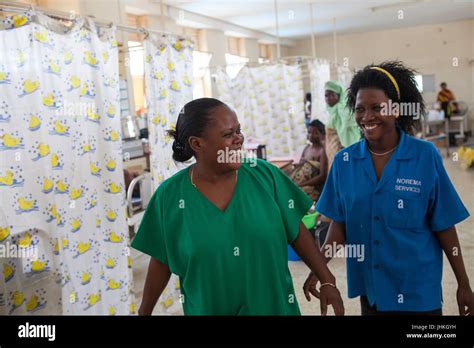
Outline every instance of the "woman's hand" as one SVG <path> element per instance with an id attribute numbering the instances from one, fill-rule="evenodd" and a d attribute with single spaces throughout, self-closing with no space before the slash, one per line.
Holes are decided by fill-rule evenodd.
<path id="1" fill-rule="evenodd" d="M 459 286 L 457 290 L 457 301 L 459 309 L 459 314 L 462 316 L 474 316 L 474 294 L 471 289 L 469 285 L 465 285 L 467 286 Z"/>
<path id="2" fill-rule="evenodd" d="M 322 317 L 327 315 L 327 309 L 328 305 L 332 305 L 334 312 L 336 316 L 344 316 L 344 308 L 343 301 L 340 294 L 339 290 L 334 286 L 326 284 L 325 286 L 320 287 L 320 297 L 319 295 L 320 301 L 321 313 Z"/>
<path id="3" fill-rule="evenodd" d="M 305 296 L 308 301 L 311 301 L 311 294 L 320 300 L 321 308 L 321 315 L 325 316 L 327 313 L 327 308 L 328 304 L 333 306 L 334 311 L 336 315 L 344 315 L 344 308 L 343 301 L 337 288 L 330 285 L 324 285 L 319 292 L 316 288 L 319 281 L 318 277 L 311 271 L 304 284 L 303 289 Z"/>
<path id="4" fill-rule="evenodd" d="M 311 301 L 310 293 L 315 297 L 319 299 L 320 298 L 320 294 L 316 287 L 319 281 L 319 280 L 316 275 L 312 272 L 310 272 L 304 284 L 303 289 L 307 301 Z"/>

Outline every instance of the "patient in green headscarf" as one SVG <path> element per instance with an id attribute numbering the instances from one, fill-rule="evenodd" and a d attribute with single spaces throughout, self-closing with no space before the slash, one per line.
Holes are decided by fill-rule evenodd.
<path id="1" fill-rule="evenodd" d="M 337 81 L 328 81 L 325 85 L 325 100 L 327 104 L 327 110 L 329 114 L 329 118 L 326 124 L 326 155 L 327 153 L 329 167 L 331 165 L 335 155 L 339 150 L 356 142 L 361 138 L 360 130 L 351 111 L 346 107 L 347 97 L 344 88 Z"/>

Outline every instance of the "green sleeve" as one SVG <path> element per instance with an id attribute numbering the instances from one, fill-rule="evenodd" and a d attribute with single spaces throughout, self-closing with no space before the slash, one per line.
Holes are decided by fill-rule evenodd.
<path id="1" fill-rule="evenodd" d="M 148 204 L 141 222 L 138 231 L 131 244 L 132 247 L 149 255 L 164 264 L 168 264 L 165 240 L 165 230 L 163 220 L 163 188 L 161 185 L 153 195 Z"/>
<path id="2" fill-rule="evenodd" d="M 288 176 L 277 167 L 265 161 L 259 161 L 260 164 L 267 167 L 271 173 L 273 180 L 275 196 L 275 200 L 280 210 L 285 227 L 288 243 L 290 244 L 297 238 L 299 231 L 299 225 L 305 215 L 313 204 L 313 202 Z"/>

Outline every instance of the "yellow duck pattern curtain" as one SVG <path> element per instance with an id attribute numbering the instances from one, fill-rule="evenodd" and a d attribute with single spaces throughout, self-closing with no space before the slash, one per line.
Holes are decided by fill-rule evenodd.
<path id="1" fill-rule="evenodd" d="M 114 28 L 97 31 L 93 22 L 79 18 L 69 27 L 39 13 L 30 12 L 4 19 L 0 33 L 0 156 L 0 251 L 4 257 L 0 258 L 0 314 L 129 314 L 135 312 L 125 213 L 124 179 L 122 165 L 118 75 L 118 51 Z M 25 257 L 18 257 L 23 250 Z"/>
<path id="2" fill-rule="evenodd" d="M 163 181 L 175 173 L 178 168 L 172 158 L 172 140 L 166 131 L 174 128 L 181 108 L 188 102 L 192 100 L 193 80 L 192 54 L 193 48 L 193 43 L 184 38 L 166 35 L 160 36 L 151 34 L 144 41 L 145 63 L 145 88 L 150 146 L 150 162 L 153 184 L 155 188 Z"/>
<path id="3" fill-rule="evenodd" d="M 266 144 L 267 156 L 278 157 L 293 156 L 306 142 L 306 130 L 304 124 L 304 97 L 302 81 L 302 74 L 300 66 L 292 66 L 281 64 L 274 65 L 264 65 L 257 67 L 244 67 L 234 79 L 230 78 L 223 69 L 219 69 L 216 74 L 216 86 L 218 93 L 218 98 L 233 108 L 236 112 L 242 127 L 243 134 L 248 139 L 256 139 Z"/>
<path id="4" fill-rule="evenodd" d="M 167 35 L 161 36 L 151 34 L 144 41 L 145 63 L 145 89 L 148 121 L 150 152 L 150 163 L 153 187 L 156 188 L 163 181 L 177 172 L 183 166 L 174 162 L 172 158 L 172 140 L 166 130 L 174 129 L 179 113 L 184 105 L 192 99 L 193 87 L 192 83 L 193 79 L 193 43 L 185 38 Z M 179 280 L 176 275 L 172 275 L 168 284 L 157 304 L 156 312 L 163 314 L 182 314 L 182 306 L 179 301 L 180 289 Z"/>

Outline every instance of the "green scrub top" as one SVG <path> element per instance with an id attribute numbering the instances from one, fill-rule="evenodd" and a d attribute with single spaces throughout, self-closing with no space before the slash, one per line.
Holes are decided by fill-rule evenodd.
<path id="1" fill-rule="evenodd" d="M 301 220 L 313 203 L 300 188 L 291 181 L 288 176 L 276 167 L 262 160 L 252 163 L 243 163 L 238 172 L 238 178 L 233 196 L 225 211 L 220 210 L 191 184 L 188 168 L 182 170 L 162 183 L 155 192 L 148 205 L 138 231 L 132 243 L 132 247 L 149 255 L 168 266 L 171 272 L 178 275 L 180 279 L 183 308 L 186 315 L 300 315 L 299 309 L 288 265 L 288 244 L 293 242 L 297 237 Z"/>

